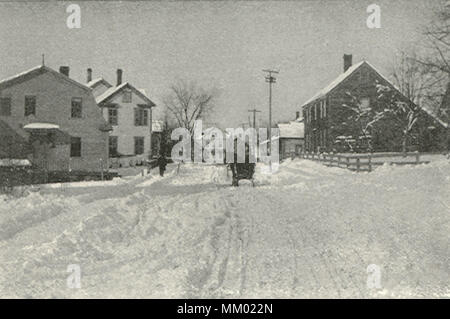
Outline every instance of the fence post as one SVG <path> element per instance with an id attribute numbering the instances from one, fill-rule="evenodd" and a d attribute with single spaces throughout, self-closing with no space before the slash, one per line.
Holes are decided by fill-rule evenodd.
<path id="1" fill-rule="evenodd" d="M 418 152 L 416 152 L 416 164 L 419 164 L 420 160 L 420 153 Z"/>
<path id="2" fill-rule="evenodd" d="M 314 153 L 312 153 L 312 160 L 314 160 Z"/>
<path id="3" fill-rule="evenodd" d="M 368 167 L 370 173 L 372 170 L 371 158 L 371 154 L 369 152 L 368 159 Z"/>
<path id="4" fill-rule="evenodd" d="M 340 155 L 337 155 L 337 167 L 340 167 L 340 159 L 341 159 Z"/>
<path id="5" fill-rule="evenodd" d="M 346 168 L 348 169 L 350 164 L 349 159 L 349 157 L 346 157 Z"/>
<path id="6" fill-rule="evenodd" d="M 100 159 L 101 169 L 101 179 L 103 182 L 104 178 L 104 170 L 103 159 Z"/>
<path id="7" fill-rule="evenodd" d="M 360 159 L 359 156 L 356 160 L 357 170 L 358 173 L 360 170 Z"/>
<path id="8" fill-rule="evenodd" d="M 329 163 L 331 168 L 333 165 L 333 157 L 334 157 L 332 153 L 330 156 L 330 162 Z"/>

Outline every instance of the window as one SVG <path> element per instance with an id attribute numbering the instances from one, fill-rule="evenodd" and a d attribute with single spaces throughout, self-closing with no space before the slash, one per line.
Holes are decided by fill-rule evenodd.
<path id="1" fill-rule="evenodd" d="M 71 105 L 71 117 L 74 118 L 81 118 L 82 116 L 82 99 L 80 98 L 72 98 Z"/>
<path id="2" fill-rule="evenodd" d="M 70 153 L 70 157 L 81 157 L 81 138 L 77 137 L 71 137 Z"/>
<path id="3" fill-rule="evenodd" d="M 109 107 L 108 110 L 108 121 L 110 125 L 118 125 L 118 112 L 117 108 L 113 107 Z"/>
<path id="4" fill-rule="evenodd" d="M 117 157 L 118 155 L 118 151 L 117 153 L 118 147 L 118 137 L 116 136 L 109 136 L 109 157 Z"/>
<path id="5" fill-rule="evenodd" d="M 122 96 L 122 102 L 125 103 L 131 103 L 132 101 L 132 94 L 131 90 L 125 90 Z"/>
<path id="6" fill-rule="evenodd" d="M 144 137 L 134 137 L 135 151 L 135 155 L 140 155 L 144 153 Z"/>
<path id="7" fill-rule="evenodd" d="M 148 123 L 148 112 L 146 109 L 142 108 L 135 108 L 135 126 L 146 126 Z"/>
<path id="8" fill-rule="evenodd" d="M 25 96 L 25 110 L 24 115 L 27 116 L 32 115 L 36 115 L 36 96 Z"/>
<path id="9" fill-rule="evenodd" d="M 11 98 L 9 97 L 3 97 L 1 98 L 0 99 L 0 116 L 10 116 L 11 114 Z"/>
<path id="10" fill-rule="evenodd" d="M 362 111 L 366 111 L 370 109 L 370 98 L 362 98 L 360 101 L 361 105 L 361 109 Z"/>
<path id="11" fill-rule="evenodd" d="M 319 119 L 322 118 L 322 102 L 321 100 L 318 104 L 318 117 Z"/>

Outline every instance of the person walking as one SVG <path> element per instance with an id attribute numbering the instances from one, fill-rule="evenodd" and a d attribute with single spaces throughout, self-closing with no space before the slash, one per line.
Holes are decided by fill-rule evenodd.
<path id="1" fill-rule="evenodd" d="M 160 177 L 164 176 L 164 173 L 166 169 L 167 161 L 165 157 L 166 156 L 160 155 L 158 158 L 157 163 L 159 167 Z"/>

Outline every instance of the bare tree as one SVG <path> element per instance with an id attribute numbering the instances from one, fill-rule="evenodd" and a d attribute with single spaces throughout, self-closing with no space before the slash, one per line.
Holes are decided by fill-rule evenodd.
<path id="1" fill-rule="evenodd" d="M 372 127 L 378 122 L 382 120 L 385 116 L 385 112 L 377 110 L 370 105 L 364 105 L 360 99 L 349 92 L 346 92 L 348 99 L 347 103 L 342 104 L 342 107 L 351 112 L 347 119 L 351 121 L 350 126 L 357 129 L 358 134 L 358 138 L 363 140 L 367 142 L 368 151 L 372 151 L 371 134 Z"/>
<path id="2" fill-rule="evenodd" d="M 170 93 L 163 99 L 163 103 L 170 115 L 178 126 L 186 128 L 191 134 L 193 133 L 195 121 L 200 119 L 204 119 L 213 110 L 214 104 L 214 100 L 217 94 L 216 90 L 206 90 L 197 86 L 193 83 L 188 83 L 184 81 L 179 81 L 170 87 Z"/>
<path id="3" fill-rule="evenodd" d="M 440 109 L 447 85 L 450 78 L 450 1 L 445 0 L 441 0 L 438 4 L 432 20 L 424 29 L 424 33 L 426 40 L 424 44 L 426 48 L 424 56 L 420 57 L 410 56 L 410 59 L 415 61 L 421 70 L 420 72 L 427 83 L 422 83 L 421 104 L 425 104 L 429 110 L 436 114 L 442 113 Z"/>
<path id="4" fill-rule="evenodd" d="M 434 54 L 423 60 L 422 63 L 434 69 L 450 75 L 450 1 L 441 0 L 435 13 L 432 21 L 425 29 L 424 33 L 428 40 L 427 44 L 431 45 L 431 48 Z"/>
<path id="5" fill-rule="evenodd" d="M 378 97 L 384 106 L 384 118 L 394 121 L 395 127 L 401 128 L 402 138 L 402 150 L 405 154 L 407 150 L 407 142 L 418 119 L 420 114 L 420 107 L 410 100 L 408 100 L 403 97 L 393 88 L 389 86 L 378 84 Z"/>

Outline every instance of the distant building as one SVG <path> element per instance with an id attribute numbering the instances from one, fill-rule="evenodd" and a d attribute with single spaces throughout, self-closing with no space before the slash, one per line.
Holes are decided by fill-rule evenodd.
<path id="1" fill-rule="evenodd" d="M 353 112 L 343 105 L 350 105 L 352 97 L 360 101 L 360 109 L 366 109 L 371 108 L 383 110 L 383 106 L 378 97 L 377 86 L 382 85 L 391 89 L 399 100 L 408 103 L 413 103 L 398 91 L 392 83 L 379 72 L 367 61 L 362 61 L 352 66 L 352 55 L 344 55 L 344 72 L 328 85 L 303 104 L 302 109 L 305 126 L 305 144 L 307 150 L 315 152 L 319 150 L 332 151 L 350 150 L 351 151 L 364 150 L 370 141 L 373 151 L 400 151 L 402 147 L 402 128 L 397 126 L 394 122 L 386 122 L 384 126 L 374 126 L 367 135 L 362 135 L 360 124 L 352 118 Z M 424 131 L 424 127 L 432 126 L 427 122 L 431 122 L 440 127 L 444 124 L 438 118 L 427 110 L 422 108 L 420 112 L 419 123 L 414 129 L 408 144 L 410 150 L 426 150 L 428 143 L 423 139 L 428 133 Z"/>
<path id="2" fill-rule="evenodd" d="M 91 87 L 96 98 L 96 102 L 101 109 L 104 117 L 113 129 L 109 137 L 109 152 L 110 156 L 118 159 L 120 166 L 127 166 L 141 163 L 151 156 L 157 156 L 153 153 L 158 147 L 151 141 L 150 130 L 150 123 L 152 123 L 152 130 L 154 136 L 161 132 L 160 122 L 153 123 L 152 118 L 152 113 L 151 109 L 155 105 L 147 96 L 143 90 L 138 90 L 134 86 L 127 82 L 122 82 L 122 69 L 117 69 L 117 81 L 115 87 L 102 78 L 92 80 L 92 70 L 88 68 L 88 86 Z"/>
<path id="3" fill-rule="evenodd" d="M 33 166 L 48 171 L 87 171 L 98 172 L 107 167 L 108 157 L 108 134 L 110 127 L 103 118 L 90 88 L 74 80 L 69 77 L 69 67 L 63 65 L 58 72 L 46 66 L 41 65 L 0 82 L 0 129 L 2 136 L 0 143 L 0 158 L 29 158 Z"/>
<path id="4" fill-rule="evenodd" d="M 299 112 L 297 112 L 297 119 L 293 121 L 286 123 L 278 123 L 279 133 L 279 139 L 280 159 L 287 158 L 295 154 L 300 154 L 304 149 L 304 126 L 303 119 L 299 118 Z"/>

